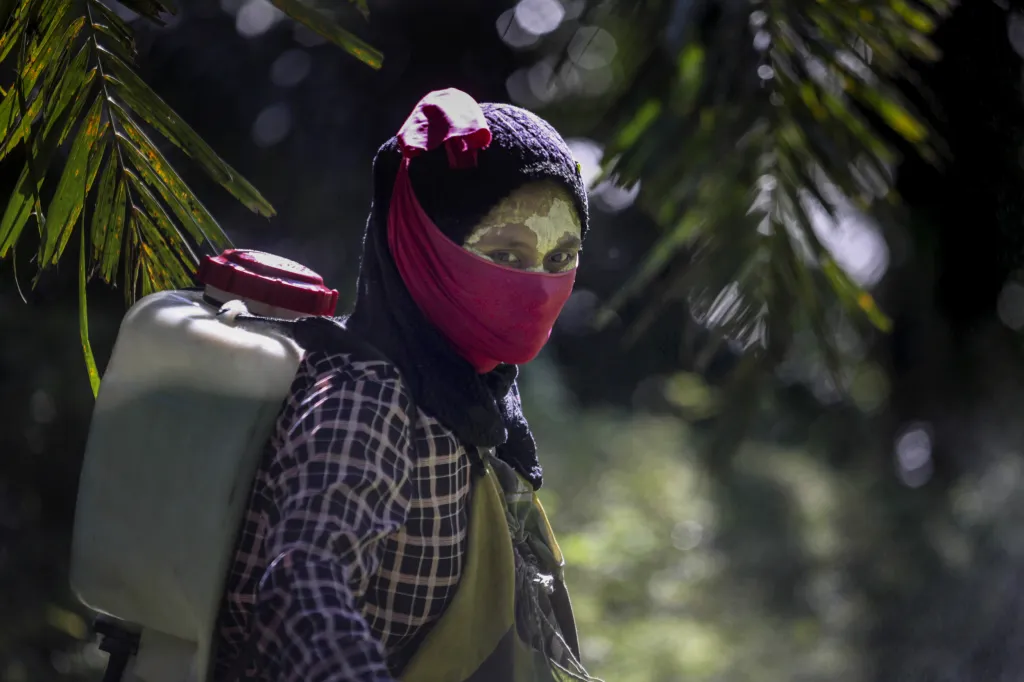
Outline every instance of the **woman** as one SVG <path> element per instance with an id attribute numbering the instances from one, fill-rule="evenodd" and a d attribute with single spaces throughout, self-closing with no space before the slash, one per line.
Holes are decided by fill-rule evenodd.
<path id="1" fill-rule="evenodd" d="M 344 323 L 313 320 L 299 330 L 306 355 L 281 414 L 254 489 L 227 586 L 218 651 L 218 680 L 252 678 L 301 682 L 383 680 L 454 682 L 584 679 L 571 611 L 561 576 L 561 556 L 533 491 L 541 485 L 541 469 L 515 384 L 517 366 L 538 354 L 570 292 L 587 223 L 587 193 L 568 147 L 552 127 L 527 111 L 506 105 L 476 103 L 467 94 L 451 89 L 428 94 L 417 106 L 396 137 L 383 145 L 374 161 L 374 200 L 367 226 L 355 311 Z"/>

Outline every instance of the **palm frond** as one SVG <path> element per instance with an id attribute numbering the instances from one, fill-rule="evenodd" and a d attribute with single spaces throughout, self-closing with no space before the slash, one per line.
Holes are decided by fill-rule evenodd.
<path id="1" fill-rule="evenodd" d="M 29 223 L 34 221 L 39 237 L 36 282 L 42 273 L 60 261 L 76 227 L 80 224 L 80 331 L 91 383 L 96 390 L 95 367 L 88 338 L 85 284 L 94 275 L 113 285 L 120 267 L 126 272 L 124 291 L 127 301 L 161 288 L 189 285 L 198 259 L 190 243 L 223 248 L 231 241 L 140 128 L 146 123 L 187 154 L 226 189 L 253 210 L 268 217 L 275 212 L 259 192 L 226 163 L 133 72 L 135 50 L 131 31 L 119 16 L 98 0 L 24 0 L 5 4 L 4 30 L 0 38 L 0 58 L 11 61 L 17 76 L 0 103 L 0 160 L 21 149 L 25 164 L 0 221 L 0 259 L 13 252 Z M 153 21 L 175 7 L 160 0 L 127 0 L 126 7 Z M 58 151 L 70 139 L 70 148 L 54 188 L 49 187 Z"/>
<path id="2" fill-rule="evenodd" d="M 938 140 L 896 87 L 897 79 L 913 79 L 910 60 L 933 60 L 939 53 L 928 37 L 953 4 L 947 0 L 856 0 L 752 2 L 745 0 L 642 0 L 638 2 L 605 2 L 594 7 L 590 17 L 618 38 L 622 88 L 613 97 L 595 136 L 605 145 L 605 174 L 627 185 L 642 180 L 641 202 L 665 229 L 663 237 L 634 277 L 610 304 L 612 311 L 668 269 L 675 283 L 670 292 L 688 297 L 694 317 L 732 342 L 769 350 L 766 355 L 777 358 L 798 323 L 811 325 L 828 344 L 828 310 L 836 303 L 883 330 L 890 323 L 869 292 L 843 269 L 823 242 L 815 219 L 825 214 L 838 222 L 848 210 L 871 212 L 885 219 L 892 203 L 891 170 L 898 159 L 883 137 L 883 128 L 891 129 L 927 158 L 938 159 L 942 150 Z"/>
<path id="3" fill-rule="evenodd" d="M 0 260 L 11 255 L 31 222 L 39 234 L 36 278 L 60 261 L 76 227 L 80 225 L 80 333 L 92 390 L 98 388 L 98 377 L 88 337 L 86 283 L 94 276 L 114 286 L 120 273 L 126 301 L 163 289 L 189 286 L 199 261 L 197 248 L 221 249 L 230 245 L 230 239 L 149 136 L 154 132 L 179 149 L 246 207 L 263 216 L 273 216 L 274 210 L 258 191 L 224 160 L 134 72 L 136 52 L 131 28 L 103 0 L 0 0 L 0 62 L 12 65 L 16 78 L 0 99 L 0 161 L 20 152 L 25 163 L 0 219 Z M 273 0 L 283 11 L 321 33 L 367 64 L 379 68 L 382 55 L 338 25 L 337 18 L 307 0 Z M 147 20 L 161 24 L 165 15 L 177 11 L 171 0 L 121 0 L 122 5 Z M 70 141 L 62 171 L 57 175 L 57 153 Z M 351 0 L 355 12 L 366 15 L 365 1 Z"/>
<path id="4" fill-rule="evenodd" d="M 343 25 L 351 20 L 349 16 L 353 11 L 365 19 L 369 16 L 367 0 L 349 0 L 345 3 L 334 0 L 271 0 L 272 4 L 293 19 L 306 26 L 337 45 L 348 53 L 374 69 L 381 68 L 383 61 L 382 53 L 346 29 Z"/>

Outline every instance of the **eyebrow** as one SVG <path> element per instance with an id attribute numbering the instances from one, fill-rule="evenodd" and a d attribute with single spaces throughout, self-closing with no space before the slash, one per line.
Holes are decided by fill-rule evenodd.
<path id="1" fill-rule="evenodd" d="M 506 247 L 515 249 L 532 250 L 536 248 L 535 245 L 532 245 L 520 240 L 513 240 L 500 244 L 495 244 L 494 246 Z"/>
<path id="2" fill-rule="evenodd" d="M 491 242 L 485 237 L 477 241 L 477 245 L 483 248 L 507 248 L 529 250 L 534 250 L 536 246 L 521 240 L 515 239 L 505 242 L 497 243 Z M 561 248 L 578 248 L 581 244 L 581 239 L 574 235 L 570 234 L 564 236 L 558 240 L 557 246 Z"/>

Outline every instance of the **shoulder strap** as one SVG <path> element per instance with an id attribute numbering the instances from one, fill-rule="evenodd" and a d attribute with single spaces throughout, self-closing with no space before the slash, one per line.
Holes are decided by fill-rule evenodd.
<path id="1" fill-rule="evenodd" d="M 344 318 L 313 316 L 289 320 L 244 313 L 236 316 L 236 321 L 246 324 L 265 325 L 276 329 L 294 339 L 300 346 L 309 351 L 347 352 L 356 355 L 362 359 L 388 361 L 387 357 L 374 346 L 344 326 L 343 322 Z"/>

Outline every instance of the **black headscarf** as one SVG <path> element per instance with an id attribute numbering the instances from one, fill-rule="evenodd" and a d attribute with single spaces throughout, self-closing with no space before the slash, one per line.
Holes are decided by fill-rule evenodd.
<path id="1" fill-rule="evenodd" d="M 513 365 L 503 365 L 481 376 L 427 320 L 409 294 L 390 255 L 387 237 L 387 219 L 392 190 L 402 157 L 395 137 L 381 147 L 373 163 L 373 202 L 364 237 L 356 306 L 344 326 L 380 351 L 399 368 L 419 407 L 439 420 L 465 442 L 480 447 L 496 447 L 497 455 L 539 488 L 543 473 L 538 461 L 534 439 L 523 414 L 516 380 L 518 369 Z M 551 180 L 563 185 L 572 195 L 585 236 L 588 220 L 586 191 L 577 165 L 562 137 L 548 124 L 528 111 L 507 104 L 480 104 L 492 134 L 491 146 L 479 153 L 477 167 L 460 170 L 450 169 L 444 148 L 418 155 L 409 166 L 412 186 L 423 209 L 447 237 L 460 245 L 489 210 L 519 187 L 530 181 Z"/>

